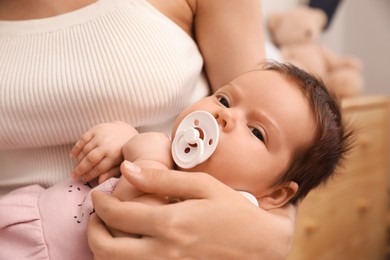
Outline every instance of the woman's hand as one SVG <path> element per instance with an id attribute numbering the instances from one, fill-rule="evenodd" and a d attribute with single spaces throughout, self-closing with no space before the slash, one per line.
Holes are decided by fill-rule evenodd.
<path id="1" fill-rule="evenodd" d="M 127 162 L 122 165 L 122 173 L 130 183 L 147 193 L 154 193 L 184 200 L 178 203 L 159 206 L 152 206 L 135 202 L 122 202 L 110 196 L 100 192 L 93 192 L 93 201 L 97 216 L 92 216 L 88 230 L 89 243 L 96 259 L 159 259 L 180 259 L 185 258 L 220 259 L 281 259 L 285 257 L 291 244 L 293 232 L 295 213 L 295 208 L 291 206 L 271 212 L 267 212 L 255 206 L 240 194 L 205 173 L 188 173 L 164 170 L 144 169 L 140 173 L 134 165 Z M 127 233 L 143 234 L 141 239 L 127 237 L 113 238 L 107 230 L 104 224 Z"/>

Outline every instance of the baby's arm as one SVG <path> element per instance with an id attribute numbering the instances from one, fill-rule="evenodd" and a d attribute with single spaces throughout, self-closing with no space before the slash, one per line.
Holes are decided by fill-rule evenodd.
<path id="1" fill-rule="evenodd" d="M 138 134 L 137 130 L 129 124 L 118 121 L 110 123 L 104 123 L 97 125 L 82 135 L 82 136 L 76 143 L 72 149 L 70 155 L 76 159 L 76 165 L 72 173 L 72 177 L 75 179 L 82 178 L 83 181 L 87 182 L 99 176 L 99 183 L 103 182 L 111 177 L 120 175 L 119 167 L 121 162 L 123 161 L 122 152 L 122 148 L 127 141 Z"/>
<path id="2" fill-rule="evenodd" d="M 170 153 L 171 145 L 171 141 L 168 136 L 162 133 L 150 132 L 136 135 L 124 145 L 122 152 L 124 159 L 132 162 L 143 168 L 172 169 L 174 164 Z M 146 195 L 142 192 L 136 191 L 128 181 L 123 177 L 121 177 L 113 193 L 114 196 L 123 201 L 129 201 L 140 200 L 140 195 Z M 162 203 L 157 197 L 155 203 Z"/>
<path id="3" fill-rule="evenodd" d="M 122 150 L 124 159 L 132 162 L 143 168 L 172 169 L 173 165 L 173 162 L 170 151 L 171 143 L 169 137 L 164 134 L 155 132 L 150 132 L 136 135 L 129 141 L 125 145 Z M 153 194 L 146 194 L 136 188 L 127 181 L 125 177 L 121 176 L 112 194 L 115 197 L 123 201 L 135 201 L 145 203 L 151 205 L 157 205 L 166 204 L 167 202 L 165 198 L 157 196 Z M 136 235 L 126 234 L 124 233 L 108 227 L 112 235 L 116 237 L 125 236 L 132 236 L 139 237 Z"/>

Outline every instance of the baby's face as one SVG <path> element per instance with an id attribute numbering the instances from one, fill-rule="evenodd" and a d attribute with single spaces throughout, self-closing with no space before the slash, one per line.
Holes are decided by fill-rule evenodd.
<path id="1" fill-rule="evenodd" d="M 201 110 L 211 113 L 217 120 L 220 132 L 218 145 L 215 151 L 209 159 L 189 170 L 208 173 L 234 189 L 250 192 L 259 198 L 271 192 L 271 185 L 289 164 L 295 149 L 309 143 L 313 139 L 315 126 L 313 114 L 308 102 L 299 88 L 274 71 L 262 71 L 247 72 L 221 88 L 212 96 L 205 98 L 184 110 L 177 119 L 173 129 L 174 133 L 178 125 L 185 116 L 194 111 Z"/>

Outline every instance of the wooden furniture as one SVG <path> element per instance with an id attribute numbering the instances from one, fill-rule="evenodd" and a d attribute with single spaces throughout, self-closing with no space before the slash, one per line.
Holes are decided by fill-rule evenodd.
<path id="1" fill-rule="evenodd" d="M 350 153 L 341 170 L 328 184 L 309 193 L 300 206 L 298 211 L 296 231 L 293 245 L 287 260 L 311 260 L 328 259 L 335 260 L 339 259 L 346 260 L 352 259 L 377 260 L 386 259 L 388 238 L 387 237 L 388 210 L 389 162 L 389 99 L 381 96 L 377 97 L 362 96 L 343 100 L 342 104 L 344 116 L 348 119 L 357 130 L 355 147 Z"/>

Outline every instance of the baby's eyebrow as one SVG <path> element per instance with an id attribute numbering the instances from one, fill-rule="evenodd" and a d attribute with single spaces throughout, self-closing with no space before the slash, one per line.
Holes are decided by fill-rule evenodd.
<path id="1" fill-rule="evenodd" d="M 234 93 L 235 94 L 239 97 L 237 98 L 241 98 L 243 96 L 241 87 L 240 86 L 235 84 L 235 83 L 230 82 L 226 85 L 230 86 L 229 90 L 230 88 Z"/>
<path id="2" fill-rule="evenodd" d="M 234 88 L 238 88 L 236 89 L 241 88 L 239 86 L 232 82 L 230 82 L 226 84 Z"/>
<path id="3" fill-rule="evenodd" d="M 278 132 L 279 132 L 279 128 L 278 125 L 274 119 L 269 115 L 258 109 L 254 109 L 252 112 L 252 116 L 255 118 L 264 120 L 268 126 Z"/>

